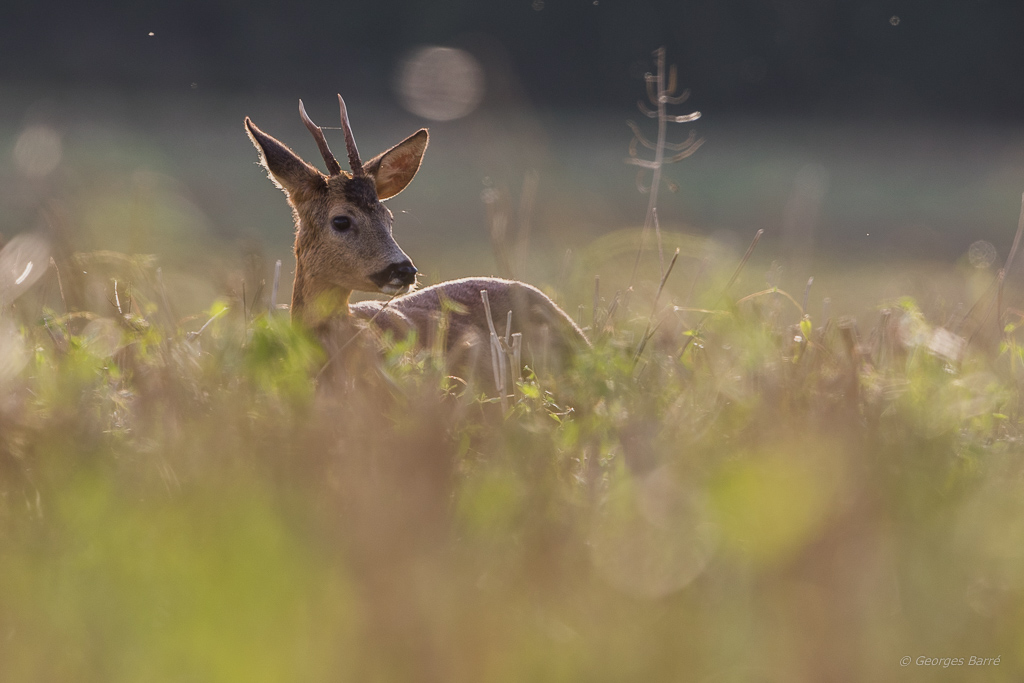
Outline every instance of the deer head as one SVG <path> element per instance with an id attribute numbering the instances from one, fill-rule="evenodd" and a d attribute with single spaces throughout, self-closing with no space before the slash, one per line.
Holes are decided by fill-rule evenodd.
<path id="1" fill-rule="evenodd" d="M 345 313 L 349 294 L 353 291 L 380 292 L 393 295 L 409 291 L 415 284 L 416 268 L 392 237 L 393 215 L 382 202 L 400 193 L 417 173 L 428 142 L 428 132 L 422 129 L 364 164 L 360 159 L 343 99 L 338 96 L 351 173 L 343 171 L 330 150 L 322 130 L 310 120 L 300 99 L 299 110 L 301 118 L 314 137 L 329 172 L 327 176 L 306 162 L 286 146 L 254 125 L 247 116 L 245 126 L 272 181 L 283 190 L 293 211 L 297 231 L 295 244 L 296 270 L 292 301 L 292 316 L 301 315 L 305 304 L 324 293 L 335 292 L 341 295 Z"/>

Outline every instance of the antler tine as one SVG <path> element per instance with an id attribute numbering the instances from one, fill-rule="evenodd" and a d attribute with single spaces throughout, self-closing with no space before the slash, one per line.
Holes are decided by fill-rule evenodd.
<path id="1" fill-rule="evenodd" d="M 342 96 L 338 93 L 341 120 L 344 133 L 349 158 L 349 162 L 354 176 L 363 176 L 365 174 L 351 128 L 346 106 Z"/>
<path id="2" fill-rule="evenodd" d="M 308 116 L 304 108 L 301 98 L 299 101 L 299 113 L 304 123 L 313 136 L 322 155 L 329 172 L 332 176 L 341 174 L 342 170 L 330 149 L 323 132 L 321 128 L 314 123 Z"/>

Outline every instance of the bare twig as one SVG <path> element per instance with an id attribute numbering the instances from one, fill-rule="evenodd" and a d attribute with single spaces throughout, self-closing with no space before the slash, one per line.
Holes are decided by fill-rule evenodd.
<path id="1" fill-rule="evenodd" d="M 750 258 L 755 248 L 764 232 L 764 229 L 759 229 L 729 281 L 725 287 L 720 298 L 725 296 L 726 293 L 736 281 Z"/>
<path id="2" fill-rule="evenodd" d="M 210 317 L 206 323 L 197 331 L 188 333 L 186 336 L 186 340 L 191 341 L 198 339 L 212 322 L 229 310 L 229 308 L 225 307 Z"/>
<path id="3" fill-rule="evenodd" d="M 599 328 L 594 332 L 596 333 L 604 331 L 612 320 L 619 304 L 622 291 L 618 290 L 615 294 L 607 312 Z"/>
<path id="4" fill-rule="evenodd" d="M 124 316 L 122 309 L 118 293 L 118 283 L 115 278 L 113 281 L 113 292 L 114 298 L 113 303 L 116 309 L 120 315 Z"/>
<path id="5" fill-rule="evenodd" d="M 520 383 L 523 381 L 522 372 L 521 351 L 522 347 L 522 333 L 516 333 L 512 334 L 512 343 L 511 347 L 512 356 L 518 379 Z"/>
<path id="6" fill-rule="evenodd" d="M 804 313 L 806 313 L 808 304 L 809 296 L 810 291 L 813 284 L 814 278 L 812 275 L 808 280 L 806 284 L 802 301 L 801 307 Z"/>
<path id="7" fill-rule="evenodd" d="M 1019 217 L 1018 226 L 1012 246 L 1003 268 L 1000 272 L 998 278 L 998 287 L 996 318 L 998 333 L 1001 335 L 1003 331 L 1003 316 L 1002 314 L 1003 292 L 1005 277 L 1009 272 L 1020 243 L 1022 234 L 1024 231 L 1024 195 L 1022 195 L 1022 205 Z"/>
<path id="8" fill-rule="evenodd" d="M 281 267 L 282 267 L 282 261 L 278 259 L 275 264 L 273 283 L 269 306 L 269 313 L 273 315 L 277 307 L 277 296 L 279 288 Z"/>
<path id="9" fill-rule="evenodd" d="M 503 413 L 507 411 L 507 402 L 505 378 L 505 365 L 503 352 L 501 348 L 500 341 L 493 322 L 487 290 L 481 290 L 480 294 L 484 305 L 490 336 L 490 345 L 493 374 L 497 391 L 498 391 Z"/>
<path id="10" fill-rule="evenodd" d="M 657 213 L 658 192 L 662 181 L 662 170 L 665 164 L 678 162 L 694 153 L 703 143 L 691 133 L 687 140 L 681 143 L 669 143 L 666 139 L 667 124 L 691 122 L 700 118 L 700 112 L 677 116 L 667 115 L 666 104 L 679 104 L 689 96 L 689 91 L 684 91 L 677 96 L 672 95 L 677 86 L 676 69 L 672 65 L 666 84 L 665 47 L 654 51 L 656 73 L 644 76 L 648 99 L 655 109 L 649 108 L 642 100 L 638 102 L 638 109 L 645 115 L 658 121 L 657 139 L 653 141 L 644 136 L 635 122 L 626 121 L 634 136 L 629 147 L 629 156 L 625 159 L 626 163 L 640 167 L 636 181 L 638 190 L 648 195 L 648 205 L 637 253 L 626 292 L 632 291 L 648 231 L 653 227 L 656 234 L 659 255 L 660 275 L 665 277 L 665 266 L 661 233 Z M 648 160 L 638 157 L 638 144 L 654 151 L 654 160 Z M 642 169 L 652 170 L 651 184 L 647 187 L 643 182 Z M 665 153 L 666 149 L 677 153 L 666 158 Z"/>

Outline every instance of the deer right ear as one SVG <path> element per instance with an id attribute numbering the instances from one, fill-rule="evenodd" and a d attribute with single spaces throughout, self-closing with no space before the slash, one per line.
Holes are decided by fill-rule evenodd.
<path id="1" fill-rule="evenodd" d="M 421 129 L 403 141 L 364 164 L 365 173 L 373 178 L 379 199 L 383 201 L 400 193 L 412 180 L 418 171 L 428 143 L 429 136 L 427 129 Z"/>
<path id="2" fill-rule="evenodd" d="M 282 143 L 259 129 L 246 116 L 245 123 L 247 133 L 260 154 L 260 162 L 268 171 L 273 182 L 291 197 L 308 193 L 324 186 L 326 182 L 324 176 Z"/>

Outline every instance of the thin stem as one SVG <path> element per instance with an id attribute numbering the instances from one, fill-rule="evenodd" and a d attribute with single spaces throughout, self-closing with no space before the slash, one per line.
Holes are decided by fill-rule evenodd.
<path id="1" fill-rule="evenodd" d="M 634 356 L 633 361 L 634 366 L 635 366 L 650 339 L 654 335 L 653 323 L 657 310 L 658 303 L 668 278 L 671 273 L 680 253 L 680 249 L 677 248 L 661 281 L 655 297 L 645 330 Z"/>
<path id="2" fill-rule="evenodd" d="M 658 132 L 655 150 L 655 157 L 652 163 L 652 179 L 647 210 L 644 227 L 641 233 L 640 243 L 627 289 L 632 289 L 637 274 L 646 236 L 653 222 L 655 226 L 659 252 L 661 276 L 664 276 L 665 269 L 660 231 L 656 217 L 656 209 L 664 152 L 664 147 L 667 124 L 665 112 L 666 105 L 664 96 L 665 92 L 665 49 L 662 47 L 655 51 L 657 91 L 658 96 L 656 100 L 657 108 Z"/>
<path id="3" fill-rule="evenodd" d="M 271 295 L 270 299 L 269 312 L 272 316 L 275 312 L 277 307 L 277 297 L 279 288 L 281 268 L 282 268 L 282 262 L 279 258 L 275 264 L 274 275 Z"/>
<path id="4" fill-rule="evenodd" d="M 1022 234 L 1024 231 L 1024 195 L 1022 195 L 1022 205 L 1018 223 L 1017 231 L 1005 264 L 1003 268 L 1000 272 L 999 281 L 999 288 L 997 298 L 996 323 L 998 328 L 998 333 L 1002 336 L 1003 330 L 1003 319 L 1002 310 L 1003 290 L 1006 273 L 1008 274 L 1019 246 Z"/>
<path id="5" fill-rule="evenodd" d="M 716 308 L 738 278 L 751 256 L 765 229 L 759 229 L 729 281 L 723 289 L 715 305 Z M 696 332 L 701 329 L 712 313 L 709 310 L 700 321 L 695 329 Z M 680 356 L 684 353 L 695 336 L 691 335 L 686 340 L 678 356 Z"/>
<path id="6" fill-rule="evenodd" d="M 327 369 L 345 350 L 358 337 L 365 331 L 371 328 L 376 319 L 390 304 L 399 294 L 396 293 L 389 298 L 367 322 L 365 326 L 359 327 L 353 335 L 330 357 L 317 374 L 316 378 L 317 382 Z"/>

